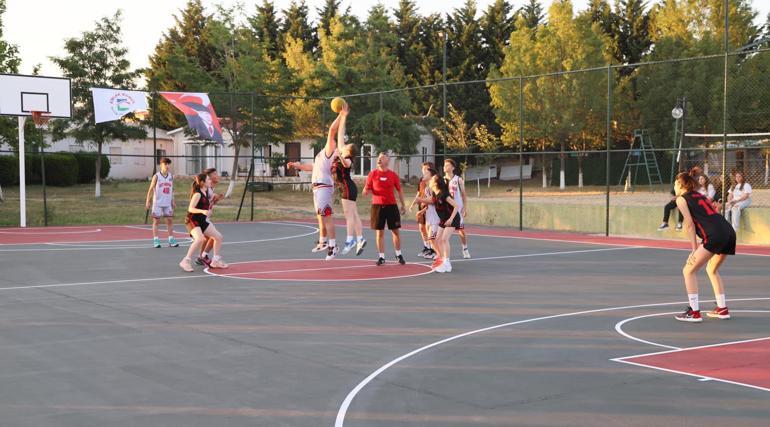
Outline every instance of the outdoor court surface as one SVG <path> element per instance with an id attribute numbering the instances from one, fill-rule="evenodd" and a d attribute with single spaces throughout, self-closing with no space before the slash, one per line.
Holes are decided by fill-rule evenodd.
<path id="1" fill-rule="evenodd" d="M 147 227 L 103 226 L 0 229 L 0 426 L 127 426 L 331 426 L 745 426 L 770 426 L 770 248 L 744 247 L 722 267 L 732 320 L 707 319 L 701 324 L 685 324 L 671 318 L 687 306 L 680 270 L 688 252 L 684 243 L 470 227 L 472 260 L 455 259 L 452 274 L 432 273 L 416 253 L 420 243 L 413 224 L 402 234 L 407 265 L 377 266 L 373 235 L 367 230 L 368 247 L 360 258 L 351 253 L 328 263 L 309 251 L 315 238 L 314 224 L 297 222 L 219 223 L 227 242 L 222 252 L 230 270 L 184 273 L 176 266 L 186 248 L 151 249 Z M 704 272 L 701 276 L 702 311 L 711 310 L 713 295 Z M 459 255 L 459 241 L 453 236 L 454 252 Z"/>

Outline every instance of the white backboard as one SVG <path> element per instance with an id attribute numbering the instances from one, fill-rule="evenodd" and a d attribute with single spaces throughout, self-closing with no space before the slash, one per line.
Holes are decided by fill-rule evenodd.
<path id="1" fill-rule="evenodd" d="M 33 111 L 41 111 L 46 116 L 53 118 L 70 118 L 72 114 L 71 87 L 70 79 L 65 78 L 8 74 L 0 74 L 0 115 L 15 116 L 31 116 Z"/>

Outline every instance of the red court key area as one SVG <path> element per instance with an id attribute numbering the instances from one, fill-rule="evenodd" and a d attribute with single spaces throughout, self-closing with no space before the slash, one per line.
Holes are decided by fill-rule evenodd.
<path id="1" fill-rule="evenodd" d="M 0 228 L 0 245 L 36 244 L 57 243 L 87 243 L 110 242 L 152 239 L 152 232 L 149 227 L 131 226 L 64 226 L 62 227 L 41 227 L 19 228 Z M 186 236 L 186 233 L 174 232 L 178 236 Z"/>
<path id="2" fill-rule="evenodd" d="M 401 265 L 395 262 L 389 261 L 384 265 L 376 267 L 374 259 L 349 259 L 339 258 L 329 261 L 321 259 L 312 259 L 261 260 L 238 263 L 231 263 L 229 269 L 210 269 L 206 272 L 213 275 L 240 279 L 263 280 L 316 281 L 354 281 L 392 279 L 416 276 L 431 273 L 430 267 L 422 264 L 411 264 Z"/>
<path id="3" fill-rule="evenodd" d="M 702 347 L 624 358 L 620 360 L 628 363 L 690 375 L 728 382 L 763 390 L 770 391 L 770 337 L 760 339 Z"/>

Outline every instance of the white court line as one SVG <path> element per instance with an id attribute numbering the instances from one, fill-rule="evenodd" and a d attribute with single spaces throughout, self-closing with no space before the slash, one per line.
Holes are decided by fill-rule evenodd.
<path id="1" fill-rule="evenodd" d="M 218 274 L 221 276 L 227 277 L 244 275 L 251 274 L 274 274 L 279 273 L 319 271 L 328 270 L 344 270 L 366 268 L 377 268 L 381 266 L 378 266 L 370 263 L 366 265 L 352 266 L 342 266 L 330 267 L 312 268 L 290 269 L 285 270 L 259 271 Z M 410 263 L 414 265 L 426 266 L 424 264 Z M 278 261 L 277 259 L 272 261 Z"/>
<path id="2" fill-rule="evenodd" d="M 36 232 L 32 231 L 28 232 L 16 231 L 0 231 L 0 234 L 23 235 L 60 235 L 83 234 L 89 234 L 102 232 L 103 230 L 99 228 L 95 229 L 78 231 L 56 231 Z"/>
<path id="3" fill-rule="evenodd" d="M 58 243 L 25 243 L 17 245 L 35 245 L 66 246 L 63 248 L 47 248 L 33 249 L 29 248 L 13 249 L 0 249 L 0 252 L 34 252 L 57 251 L 75 251 L 92 250 L 115 249 L 138 249 L 151 248 L 151 245 L 99 245 L 96 243 L 126 242 L 147 241 L 147 239 L 130 239 L 126 240 L 96 241 L 71 243 L 64 242 Z M 224 242 L 223 245 L 230 245 L 256 243 L 285 240 L 309 236 L 318 232 L 318 228 L 302 224 L 275 222 L 262 222 L 281 225 L 305 227 L 314 230 L 306 233 L 296 235 L 274 238 L 250 240 L 230 242 Z M 180 240 L 181 247 L 191 243 L 191 239 Z M 133 226 L 122 226 L 134 228 L 143 229 L 145 228 Z M 185 234 L 176 231 L 175 234 Z"/>
<path id="4" fill-rule="evenodd" d="M 556 255 L 572 254 L 587 253 L 624 250 L 637 249 L 644 249 L 647 247 L 633 246 L 622 247 L 582 250 L 563 251 L 529 254 L 523 254 L 500 256 L 476 258 L 451 260 L 452 263 L 463 262 L 476 261 L 497 260 L 502 259 L 521 258 L 541 256 Z"/>
<path id="5" fill-rule="evenodd" d="M 628 356 L 610 359 L 612 361 L 655 370 L 683 375 L 698 378 L 699 380 L 714 381 L 746 387 L 763 391 L 770 392 L 770 388 L 763 387 L 724 379 L 701 375 L 690 372 L 685 372 L 637 362 L 626 360 L 640 357 L 651 356 L 694 350 L 709 348 L 720 347 L 728 345 L 770 340 L 770 337 L 759 338 L 736 341 L 693 347 L 672 349 L 672 350 Z M 742 312 L 756 312 L 748 310 Z"/>
<path id="6" fill-rule="evenodd" d="M 559 318 L 570 317 L 606 312 L 633 309 L 666 306 L 682 304 L 681 301 L 675 302 L 635 305 L 597 309 L 560 314 L 527 319 L 496 325 L 459 334 L 421 347 L 390 361 L 373 372 L 353 388 L 347 395 L 343 401 L 338 411 L 335 421 L 335 427 L 343 427 L 346 416 L 351 403 L 363 388 L 384 372 L 395 365 L 409 358 L 425 351 L 465 337 L 506 327 Z M 759 301 L 770 300 L 770 297 L 761 297 L 759 298 L 750 298 L 732 299 L 729 301 Z"/>
<path id="7" fill-rule="evenodd" d="M 650 314 L 629 318 L 617 323 L 615 326 L 615 330 L 621 335 L 630 340 L 654 346 L 671 349 L 673 351 L 683 350 L 681 348 L 657 343 L 635 337 L 627 333 L 623 330 L 623 326 L 627 323 L 640 319 L 645 318 L 669 315 L 675 315 L 682 312 L 668 312 L 666 313 L 660 313 Z M 738 313 L 770 313 L 768 310 L 734 310 L 731 312 Z M 635 355 L 630 357 L 636 357 Z"/>
<path id="8" fill-rule="evenodd" d="M 214 276 L 204 275 L 182 275 L 178 276 L 156 277 L 150 278 L 126 279 L 103 281 L 81 282 L 37 285 L 8 287 L 0 287 L 0 291 L 34 289 L 81 286 L 107 284 L 128 283 L 148 281 L 157 281 L 172 280 L 192 278 L 208 278 Z"/>

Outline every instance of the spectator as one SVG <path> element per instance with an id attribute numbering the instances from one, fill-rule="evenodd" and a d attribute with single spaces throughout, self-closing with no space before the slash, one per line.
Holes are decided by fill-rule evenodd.
<path id="1" fill-rule="evenodd" d="M 707 197 L 710 202 L 714 200 L 714 196 L 716 195 L 716 191 L 714 187 L 710 182 L 709 176 L 703 174 L 698 177 L 698 181 L 699 187 L 697 191 L 703 195 Z"/>
<path id="2" fill-rule="evenodd" d="M 664 206 L 664 214 L 663 219 L 661 224 L 658 228 L 658 231 L 662 231 L 670 227 L 668 224 L 670 216 L 671 211 L 677 209 L 676 200 L 677 197 L 673 188 L 670 193 L 671 197 L 670 201 Z M 690 175 L 696 176 L 703 175 L 703 169 L 698 166 L 694 166 L 690 171 Z M 683 215 L 680 211 L 678 214 L 678 221 L 676 227 L 676 231 L 678 232 L 682 230 L 683 223 L 684 219 Z"/>
<path id="3" fill-rule="evenodd" d="M 733 227 L 736 231 L 739 229 L 741 212 L 744 209 L 748 208 L 751 204 L 751 197 L 752 189 L 750 184 L 745 182 L 744 176 L 742 172 L 736 172 L 734 180 L 735 184 L 730 188 L 728 196 L 728 200 L 725 206 L 725 214 L 728 221 L 730 221 Z"/>
<path id="4" fill-rule="evenodd" d="M 715 189 L 715 193 L 711 201 L 713 207 L 715 211 L 720 212 L 722 208 L 723 202 L 723 196 L 722 181 L 719 176 L 715 176 L 712 181 L 713 185 Z"/>

